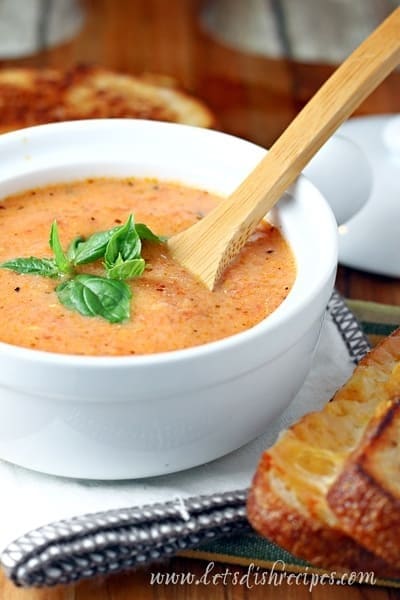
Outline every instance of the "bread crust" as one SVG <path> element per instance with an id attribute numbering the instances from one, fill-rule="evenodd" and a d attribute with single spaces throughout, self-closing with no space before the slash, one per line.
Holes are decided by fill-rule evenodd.
<path id="1" fill-rule="evenodd" d="M 268 473 L 271 465 L 270 458 L 266 452 L 262 458 L 252 484 L 247 501 L 247 512 L 249 520 L 256 531 L 299 558 L 305 559 L 316 566 L 341 572 L 350 571 L 373 571 L 376 576 L 387 578 L 400 577 L 400 569 L 393 567 L 380 557 L 362 547 L 350 537 L 338 529 L 324 527 L 318 522 L 307 517 L 286 504 L 280 496 L 274 492 L 269 483 Z"/>
<path id="2" fill-rule="evenodd" d="M 387 528 L 382 526 L 386 521 L 398 531 L 398 521 L 393 517 L 389 521 L 390 511 L 395 505 L 375 476 L 376 486 L 371 485 L 371 465 L 361 461 L 351 462 L 353 456 L 372 435 L 368 435 L 378 407 L 387 406 L 391 396 L 387 386 L 393 377 L 392 372 L 400 362 L 400 328 L 381 343 L 362 360 L 349 380 L 335 395 L 322 411 L 307 414 L 282 434 L 274 445 L 263 454 L 253 481 L 248 500 L 248 519 L 257 531 L 295 555 L 323 567 L 373 571 L 383 577 L 398 577 L 400 573 L 400 560 L 395 554 L 400 547 L 394 545 L 396 534 L 392 530 L 393 546 L 387 543 Z M 367 487 L 370 494 L 369 509 L 382 510 L 381 525 L 370 525 L 376 516 L 363 521 L 367 530 L 373 531 L 369 537 L 363 532 L 354 536 L 353 528 L 361 522 Z M 383 533 L 377 548 L 374 536 L 380 527 Z M 354 511 L 346 526 L 343 520 L 343 514 L 349 515 Z M 355 491 L 352 481 L 357 476 L 358 486 Z M 352 504 L 349 489 L 355 494 Z M 358 512 L 354 509 L 358 502 L 361 508 Z"/>
<path id="3" fill-rule="evenodd" d="M 384 473 L 380 473 L 375 463 L 377 454 L 391 442 L 390 428 L 395 422 L 400 420 L 400 401 L 398 397 L 387 409 L 384 414 L 379 416 L 371 425 L 359 450 L 353 454 L 328 492 L 327 499 L 330 507 L 339 520 L 341 528 L 346 531 L 366 547 L 370 549 L 400 570 L 400 501 L 388 487 L 389 482 L 385 481 Z"/>

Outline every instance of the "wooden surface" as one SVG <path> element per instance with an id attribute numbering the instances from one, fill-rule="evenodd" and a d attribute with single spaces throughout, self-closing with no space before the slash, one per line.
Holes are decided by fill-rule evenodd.
<path id="1" fill-rule="evenodd" d="M 77 62 L 92 62 L 130 73 L 153 72 L 174 76 L 182 86 L 205 100 L 216 114 L 220 128 L 268 147 L 313 93 L 332 71 L 332 66 L 304 64 L 286 60 L 273 60 L 249 54 L 243 54 L 223 46 L 206 35 L 199 26 L 198 13 L 202 4 L 201 0 L 88 0 L 84 3 L 86 10 L 85 28 L 70 42 L 23 60 L 2 62 L 10 64 L 69 66 Z M 183 598 L 194 600 L 205 598 L 213 600 L 277 599 L 354 600 L 358 599 L 383 600 L 400 598 L 398 590 L 365 586 L 319 586 L 310 591 L 304 586 L 256 586 L 250 589 L 242 585 L 150 585 L 150 572 L 156 568 L 148 568 L 134 573 L 119 575 L 50 590 L 19 590 L 0 575 L 0 600 L 145 600 L 149 599 L 168 600 Z M 400 281 L 339 267 L 337 288 L 348 297 L 400 305 Z M 400 112 L 400 73 L 395 73 L 358 109 L 358 114 Z M 162 572 L 193 573 L 201 577 L 207 563 L 189 559 L 176 558 L 156 569 Z M 215 572 L 223 574 L 227 565 L 216 565 Z M 230 566 L 234 570 L 247 573 L 244 567 Z"/>

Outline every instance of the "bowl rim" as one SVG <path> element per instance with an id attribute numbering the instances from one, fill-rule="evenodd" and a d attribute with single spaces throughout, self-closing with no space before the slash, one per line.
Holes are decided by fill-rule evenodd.
<path id="1" fill-rule="evenodd" d="M 172 363 L 195 359 L 226 350 L 233 350 L 237 347 L 267 333 L 273 334 L 285 321 L 298 317 L 308 303 L 319 294 L 331 277 L 336 268 L 338 251 L 337 224 L 331 208 L 321 193 L 303 174 L 298 179 L 302 186 L 309 189 L 320 203 L 321 214 L 325 217 L 325 222 L 321 222 L 326 232 L 331 234 L 328 243 L 329 251 L 324 272 L 315 282 L 310 294 L 301 297 L 295 306 L 287 307 L 287 301 L 293 289 L 291 289 L 286 299 L 267 317 L 252 327 L 228 337 L 183 349 L 140 355 L 112 356 L 102 355 L 98 356 L 58 353 L 14 345 L 0 340 L 0 359 L 3 355 L 31 362 L 37 361 L 50 365 L 67 365 L 73 367 L 93 367 L 110 368 L 137 367 Z M 58 133 L 71 132 L 74 128 L 92 130 L 100 128 L 127 126 L 133 123 L 140 127 L 187 130 L 195 135 L 210 136 L 210 141 L 215 137 L 242 143 L 244 147 L 267 151 L 259 145 L 239 137 L 212 129 L 205 129 L 189 125 L 141 119 L 127 119 L 123 118 L 109 119 L 87 119 L 38 125 L 6 133 L 0 136 L 0 150 L 25 136 L 40 136 L 49 132 Z M 296 197 L 296 191 L 291 192 L 292 186 L 288 191 L 292 197 Z"/>

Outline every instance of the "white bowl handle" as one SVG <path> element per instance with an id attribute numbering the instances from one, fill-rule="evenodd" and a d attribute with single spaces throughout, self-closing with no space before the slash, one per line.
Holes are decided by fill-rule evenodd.
<path id="1" fill-rule="evenodd" d="M 373 181 L 371 168 L 366 157 L 360 148 L 353 142 L 340 135 L 334 135 L 321 149 L 304 169 L 304 173 L 321 192 L 331 206 L 339 225 L 345 223 L 365 205 L 371 193 Z"/>

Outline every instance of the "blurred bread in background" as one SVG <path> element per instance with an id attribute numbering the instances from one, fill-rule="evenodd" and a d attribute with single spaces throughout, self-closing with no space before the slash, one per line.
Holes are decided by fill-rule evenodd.
<path id="1" fill-rule="evenodd" d="M 7 68 L 0 70 L 0 133 L 34 125 L 62 121 L 97 118 L 135 118 L 168 121 L 203 127 L 212 127 L 215 121 L 211 111 L 199 100 L 178 89 L 170 78 L 154 75 L 135 76 L 122 74 L 94 66 L 78 66 L 70 70 L 21 68 Z"/>

